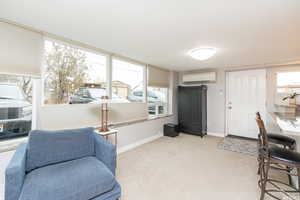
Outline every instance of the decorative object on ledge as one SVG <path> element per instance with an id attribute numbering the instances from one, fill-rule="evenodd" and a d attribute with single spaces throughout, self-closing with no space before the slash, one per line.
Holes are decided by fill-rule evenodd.
<path id="1" fill-rule="evenodd" d="M 108 126 L 108 96 L 102 96 L 101 99 L 101 127 L 99 131 L 102 132 L 107 132 L 109 131 Z"/>
<path id="2" fill-rule="evenodd" d="M 284 101 L 288 99 L 289 99 L 289 104 L 292 105 L 296 105 L 296 99 L 298 95 L 300 95 L 300 94 L 297 94 L 296 92 L 293 93 L 287 96 L 282 99 Z"/>

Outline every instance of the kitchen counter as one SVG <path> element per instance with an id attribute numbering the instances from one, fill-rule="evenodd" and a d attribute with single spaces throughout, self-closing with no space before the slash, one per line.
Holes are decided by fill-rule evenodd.
<path id="1" fill-rule="evenodd" d="M 278 126 L 283 134 L 289 135 L 300 136 L 300 113 L 295 114 L 285 113 L 270 113 L 274 123 Z"/>

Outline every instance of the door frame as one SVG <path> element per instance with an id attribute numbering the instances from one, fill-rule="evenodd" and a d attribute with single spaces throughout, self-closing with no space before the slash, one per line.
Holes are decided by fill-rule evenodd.
<path id="1" fill-rule="evenodd" d="M 228 102 L 229 86 L 229 72 L 232 72 L 230 71 L 225 71 L 225 99 L 224 103 L 225 115 L 225 137 L 229 135 L 228 131 L 229 127 L 228 123 L 229 117 L 229 113 L 227 108 Z"/>
<path id="2" fill-rule="evenodd" d="M 267 113 L 267 98 L 268 100 L 267 93 L 268 79 L 267 68 L 265 67 L 262 68 L 257 68 L 247 69 L 243 69 L 231 70 L 225 71 L 225 100 L 224 104 L 225 114 L 225 137 L 229 135 L 229 124 L 228 126 L 229 120 L 229 110 L 227 108 L 229 98 L 228 93 L 229 95 L 229 73 L 232 72 L 250 71 L 257 70 L 264 70 L 266 71 L 266 75 L 265 79 L 266 85 L 265 89 L 266 99 L 265 108 Z"/>

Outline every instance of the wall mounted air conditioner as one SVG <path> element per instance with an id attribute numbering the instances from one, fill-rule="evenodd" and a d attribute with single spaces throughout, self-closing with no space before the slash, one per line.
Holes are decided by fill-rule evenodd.
<path id="1" fill-rule="evenodd" d="M 216 72 L 201 72 L 203 73 L 198 73 L 184 74 L 182 77 L 182 82 L 185 83 L 203 82 L 216 82 Z"/>

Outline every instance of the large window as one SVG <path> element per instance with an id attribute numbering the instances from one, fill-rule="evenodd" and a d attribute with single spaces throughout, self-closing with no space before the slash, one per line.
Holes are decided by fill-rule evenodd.
<path id="1" fill-rule="evenodd" d="M 147 90 L 148 96 L 148 109 L 149 115 L 153 116 L 162 115 L 166 115 L 168 112 L 168 88 L 162 88 L 152 87 L 148 87 L 148 92 Z"/>
<path id="2" fill-rule="evenodd" d="M 165 71 L 154 68 L 148 72 L 152 76 L 148 76 L 150 83 L 147 89 L 147 99 L 144 92 L 146 89 L 145 78 L 147 73 L 146 66 L 130 62 L 116 58 L 112 58 L 111 66 L 107 66 L 107 56 L 102 55 L 64 43 L 51 40 L 45 40 L 45 64 L 43 72 L 44 84 L 44 104 L 79 104 L 100 102 L 102 96 L 109 96 L 108 91 L 111 91 L 111 97 L 114 102 L 143 102 L 148 103 L 148 109 L 149 115 L 163 115 L 168 113 L 168 85 L 169 73 Z M 111 72 L 111 78 L 106 77 L 108 68 Z M 107 90 L 110 84 L 112 90 Z M 108 85 L 108 80 L 112 81 Z"/>
<path id="3" fill-rule="evenodd" d="M 45 40 L 45 55 L 44 84 L 44 104 L 72 104 L 93 103 L 101 100 L 101 96 L 107 96 L 106 87 L 106 56 L 101 55 L 65 44 L 59 43 L 55 41 Z"/>
<path id="4" fill-rule="evenodd" d="M 31 130 L 32 122 L 32 78 L 28 77 L 19 76 L 11 75 L 0 75 L 0 140 L 5 138 L 9 138 L 19 136 L 23 136 L 28 135 L 29 131 Z"/>
<path id="5" fill-rule="evenodd" d="M 141 65 L 134 64 L 124 61 L 116 59 L 112 59 L 112 96 L 113 100 L 115 99 L 120 102 L 143 102 L 144 100 L 144 96 L 143 92 L 144 88 L 144 73 L 145 67 Z"/>

